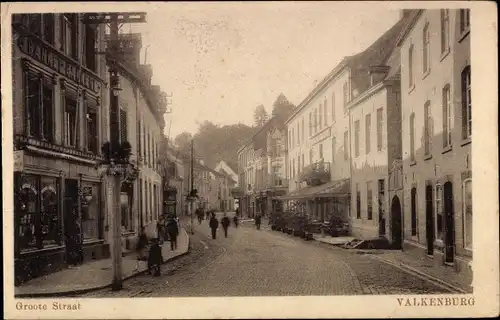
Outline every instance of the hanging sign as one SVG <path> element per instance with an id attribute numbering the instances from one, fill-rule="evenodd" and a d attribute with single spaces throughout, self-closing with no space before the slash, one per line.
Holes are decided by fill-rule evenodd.
<path id="1" fill-rule="evenodd" d="M 13 161 L 14 169 L 15 172 L 22 171 L 23 171 L 24 163 L 24 151 L 22 150 L 16 150 L 18 151 L 14 151 L 14 157 Z"/>

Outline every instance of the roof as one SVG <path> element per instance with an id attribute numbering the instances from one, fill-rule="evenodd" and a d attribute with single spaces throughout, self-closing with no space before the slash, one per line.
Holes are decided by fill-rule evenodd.
<path id="1" fill-rule="evenodd" d="M 408 25 L 409 21 L 414 18 L 414 13 L 404 16 L 394 25 L 367 48 L 363 51 L 355 55 L 344 57 L 342 61 L 315 87 L 299 105 L 290 118 L 285 121 L 285 124 L 289 122 L 322 90 L 329 84 L 329 82 L 343 70 L 347 68 L 351 70 L 351 90 L 357 89 L 360 94 L 368 89 L 371 84 L 368 74 L 370 66 L 378 66 L 383 65 L 387 62 L 397 45 L 397 41 L 404 27 Z M 392 78 L 397 71 L 390 70 L 394 72 L 390 75 Z"/>
<path id="2" fill-rule="evenodd" d="M 398 38 L 396 42 L 399 47 L 409 33 L 413 28 L 417 21 L 420 16 L 424 11 L 423 9 L 414 9 L 409 11 L 407 21 Z"/>

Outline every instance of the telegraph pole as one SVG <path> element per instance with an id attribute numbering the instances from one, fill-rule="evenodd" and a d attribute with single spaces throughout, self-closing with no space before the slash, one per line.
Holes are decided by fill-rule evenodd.
<path id="1" fill-rule="evenodd" d="M 117 60 L 120 54 L 120 45 L 119 32 L 120 24 L 127 23 L 138 23 L 145 22 L 146 13 L 136 12 L 128 13 L 87 13 L 84 17 L 84 23 L 109 25 L 110 32 L 109 39 L 109 45 L 105 53 L 110 75 L 110 151 L 114 158 L 114 152 L 120 149 L 121 143 L 119 99 L 120 83 Z M 121 290 L 123 286 L 122 263 L 121 227 L 120 198 L 122 179 L 126 173 L 119 170 L 110 175 L 113 182 L 113 193 L 112 236 L 112 265 L 113 273 L 112 290 Z M 112 159 L 111 166 L 115 165 Z"/>

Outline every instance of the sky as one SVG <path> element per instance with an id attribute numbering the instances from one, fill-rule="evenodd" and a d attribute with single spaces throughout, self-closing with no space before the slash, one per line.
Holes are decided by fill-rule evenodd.
<path id="1" fill-rule="evenodd" d="M 371 44 L 398 20 L 400 12 L 388 8 L 381 4 L 326 2 L 256 2 L 252 3 L 238 2 L 205 3 L 197 2 L 179 3 L 155 3 L 154 8 L 148 7 L 147 23 L 124 27 L 125 31 L 141 32 L 143 40 L 141 64 L 145 61 L 153 66 L 153 82 L 161 86 L 162 90 L 171 95 L 171 113 L 166 115 L 166 134 L 174 137 L 184 131 L 195 133 L 199 124 L 206 120 L 220 125 L 241 123 L 253 125 L 253 109 L 261 103 L 270 113 L 272 104 L 281 92 L 297 106 L 307 95 L 344 57 L 360 52 Z"/>

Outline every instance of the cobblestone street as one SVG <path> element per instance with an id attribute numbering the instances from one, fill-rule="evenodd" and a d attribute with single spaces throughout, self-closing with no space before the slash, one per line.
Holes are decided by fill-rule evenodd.
<path id="1" fill-rule="evenodd" d="M 206 220 L 200 225 L 196 225 L 196 232 L 192 237 L 190 254 L 174 262 L 162 266 L 162 276 L 156 278 L 145 274 L 126 281 L 122 291 L 113 292 L 108 289 L 86 294 L 87 297 L 127 297 L 146 296 L 153 297 L 184 296 L 253 296 L 276 295 L 349 295 L 372 294 L 443 293 L 447 291 L 414 276 L 364 255 L 358 255 L 342 249 L 334 248 L 314 242 L 309 242 L 278 232 L 272 232 L 265 229 L 258 231 L 248 224 L 236 229 L 230 228 L 228 238 L 224 238 L 220 229 L 216 240 L 209 239 L 209 230 Z"/>

